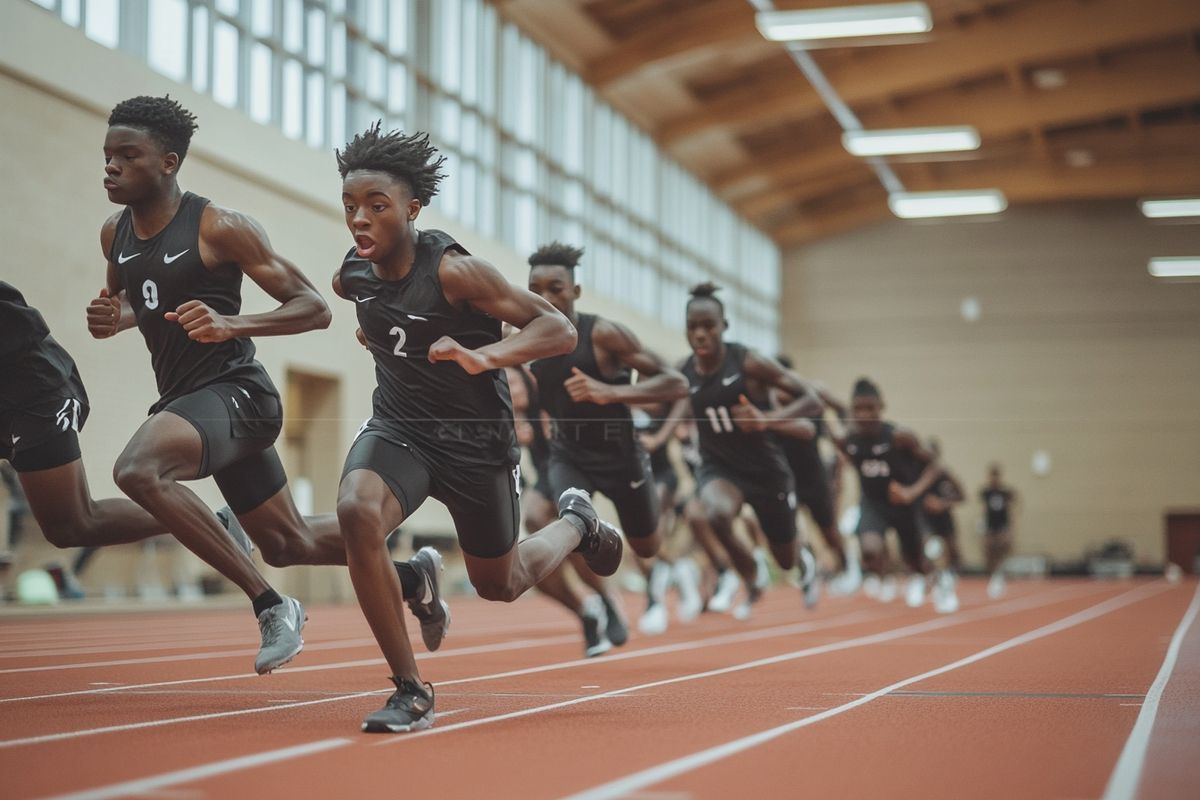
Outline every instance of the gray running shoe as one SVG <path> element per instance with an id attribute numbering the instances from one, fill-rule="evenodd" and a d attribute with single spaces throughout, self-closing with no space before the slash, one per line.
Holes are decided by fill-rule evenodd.
<path id="1" fill-rule="evenodd" d="M 391 677 L 396 689 L 383 708 L 367 716 L 362 725 L 362 731 L 378 733 L 394 733 L 419 731 L 431 727 L 434 721 L 434 692 L 431 683 L 420 684 L 410 680 Z"/>
<path id="2" fill-rule="evenodd" d="M 439 574 L 444 570 L 442 557 L 434 547 L 427 546 L 420 549 L 408 563 L 422 576 L 424 594 L 422 600 L 411 599 L 407 601 L 409 608 L 419 622 L 423 641 L 428 651 L 436 651 L 440 646 L 450 627 L 451 616 L 448 604 L 441 598 L 439 586 Z"/>
<path id="3" fill-rule="evenodd" d="M 262 641 L 255 663 L 256 672 L 261 675 L 268 673 L 290 662 L 303 648 L 302 630 L 307 619 L 307 615 L 301 603 L 293 598 L 284 596 L 282 603 L 271 607 L 260 614 L 258 618 Z"/>
<path id="4" fill-rule="evenodd" d="M 245 531 L 234 513 L 228 505 L 214 512 L 216 516 L 237 546 L 249 557 L 254 551 L 254 544 Z"/>

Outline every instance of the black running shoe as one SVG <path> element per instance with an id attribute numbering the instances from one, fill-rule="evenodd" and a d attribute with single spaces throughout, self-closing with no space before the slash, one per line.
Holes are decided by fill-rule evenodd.
<path id="1" fill-rule="evenodd" d="M 421 684 L 410 680 L 391 677 L 397 688 L 383 708 L 367 716 L 362 725 L 363 731 L 377 733 L 413 732 L 430 728 L 434 721 L 434 693 L 432 685 L 427 683 Z"/>
<path id="2" fill-rule="evenodd" d="M 410 599 L 406 601 L 411 611 L 419 622 L 423 641 L 429 651 L 436 651 L 440 646 L 449 629 L 451 616 L 448 604 L 440 597 L 439 582 L 439 574 L 443 569 L 443 562 L 440 553 L 432 547 L 427 546 L 420 549 L 408 563 L 421 575 L 423 587 L 423 600 Z"/>
<path id="3" fill-rule="evenodd" d="M 613 526 L 599 519 L 587 492 L 576 488 L 571 488 L 564 491 L 558 501 L 559 517 L 563 518 L 567 514 L 571 514 L 583 521 L 585 527 L 580 544 L 576 549 L 583 557 L 588 566 L 597 576 L 609 576 L 615 573 L 620 566 L 623 549 L 623 540 L 619 530 Z"/>
<path id="4" fill-rule="evenodd" d="M 628 641 L 628 628 L 627 623 L 622 612 L 606 594 L 601 596 L 607 616 L 606 635 L 614 646 L 622 646 Z"/>
<path id="5" fill-rule="evenodd" d="M 581 615 L 581 619 L 585 640 L 585 656 L 589 658 L 600 655 L 611 649 L 612 643 L 606 635 L 607 622 L 605 605 L 599 596 L 591 595 L 584 600 Z"/>

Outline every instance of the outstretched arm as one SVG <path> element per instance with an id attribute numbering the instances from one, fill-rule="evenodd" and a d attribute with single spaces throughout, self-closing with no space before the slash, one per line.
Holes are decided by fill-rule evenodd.
<path id="1" fill-rule="evenodd" d="M 898 428 L 894 434 L 894 445 L 899 449 L 908 451 L 917 461 L 925 465 L 920 477 L 912 485 L 904 486 L 893 480 L 889 485 L 889 498 L 898 505 L 910 505 L 927 492 L 942 472 L 942 468 L 931 452 L 923 446 L 916 435 L 908 429 Z"/>
<path id="2" fill-rule="evenodd" d="M 805 417 L 818 416 L 824 408 L 821 402 L 800 377 L 784 367 L 776 361 L 753 350 L 749 350 L 746 355 L 743 370 L 750 384 L 764 387 L 767 392 L 774 389 L 787 395 L 791 401 L 765 412 L 756 408 L 747 398 L 743 397 L 739 405 L 730 410 L 742 430 L 770 430 L 774 432 L 799 438 L 810 439 L 815 435 L 815 425 Z"/>
<path id="3" fill-rule="evenodd" d="M 637 370 L 639 377 L 637 383 L 622 385 L 611 385 L 595 379 L 578 370 L 565 382 L 565 388 L 575 402 L 591 402 L 603 405 L 617 403 L 669 402 L 687 396 L 688 386 L 686 378 L 678 371 L 670 367 L 659 357 L 644 348 L 633 332 L 623 325 L 610 320 L 600 319 L 593 330 L 593 344 L 613 360 L 630 369 Z"/>
<path id="4" fill-rule="evenodd" d="M 238 337 L 285 335 L 326 328 L 331 320 L 331 313 L 322 296 L 296 265 L 274 251 L 262 226 L 248 215 L 210 205 L 203 213 L 200 231 L 200 255 L 206 265 L 234 264 L 268 294 L 281 304 L 277 309 L 260 314 L 227 316 L 217 313 L 199 300 L 190 300 L 164 315 L 167 320 L 180 322 L 191 339 L 203 342 L 219 342 Z"/>
<path id="5" fill-rule="evenodd" d="M 430 362 L 453 361 L 472 374 L 528 362 L 569 352 L 575 347 L 577 334 L 570 322 L 541 297 L 509 283 L 495 267 L 481 258 L 448 252 L 439 268 L 443 292 L 448 302 L 455 307 L 467 305 L 515 327 L 517 332 L 499 341 L 474 350 L 469 350 L 450 337 L 441 338 L 428 349 Z"/>

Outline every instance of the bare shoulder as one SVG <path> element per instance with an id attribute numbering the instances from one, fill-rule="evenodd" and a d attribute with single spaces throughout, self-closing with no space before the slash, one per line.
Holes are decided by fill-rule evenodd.
<path id="1" fill-rule="evenodd" d="M 444 253 L 438 269 L 438 276 L 444 292 L 451 301 L 465 300 L 493 293 L 498 286 L 507 285 L 507 281 L 495 266 L 481 257 L 470 255 L 458 250 L 449 249 Z"/>
<path id="2" fill-rule="evenodd" d="M 266 238 L 265 230 L 252 216 L 239 211 L 210 203 L 204 210 L 201 219 L 201 237 L 211 242 L 228 241 L 243 237 Z"/>
<path id="3" fill-rule="evenodd" d="M 105 221 L 102 226 L 100 235 L 103 254 L 108 259 L 115 237 L 116 229 L 119 221 L 124 211 L 120 210 L 111 214 Z"/>

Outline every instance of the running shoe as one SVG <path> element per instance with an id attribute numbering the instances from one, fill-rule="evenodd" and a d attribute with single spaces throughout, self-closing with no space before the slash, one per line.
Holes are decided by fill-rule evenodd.
<path id="1" fill-rule="evenodd" d="M 759 590 L 768 588 L 771 582 L 771 578 L 768 559 L 765 550 L 761 547 L 753 549 L 753 556 L 756 566 L 755 585 Z"/>
<path id="2" fill-rule="evenodd" d="M 898 592 L 897 584 L 895 577 L 890 575 L 883 578 L 880 583 L 878 598 L 881 603 L 891 603 L 896 599 Z"/>
<path id="3" fill-rule="evenodd" d="M 913 575 L 909 578 L 905 594 L 905 602 L 908 607 L 913 608 L 918 608 L 924 603 L 926 591 L 926 578 L 922 575 Z"/>
<path id="4" fill-rule="evenodd" d="M 639 619 L 638 624 L 639 631 L 646 636 L 662 635 L 667 630 L 669 623 L 667 609 L 663 603 L 656 603 L 649 606 Z"/>
<path id="5" fill-rule="evenodd" d="M 946 614 L 955 613 L 959 608 L 959 602 L 956 591 L 956 580 L 954 574 L 949 570 L 943 570 L 934 588 L 933 598 L 935 611 L 940 614 Z"/>
<path id="6" fill-rule="evenodd" d="M 427 546 L 420 549 L 408 562 L 422 578 L 422 594 L 420 598 L 414 598 L 406 601 L 410 610 L 419 622 L 423 641 L 429 651 L 436 651 L 440 646 L 450 627 L 451 616 L 449 606 L 440 594 L 439 577 L 444 568 L 442 557 L 434 547 Z"/>
<path id="7" fill-rule="evenodd" d="M 620 647 L 628 642 L 628 623 L 617 598 L 607 595 L 600 595 L 607 615 L 606 633 L 607 637 L 614 646 Z"/>
<path id="8" fill-rule="evenodd" d="M 799 552 L 801 587 L 806 608 L 811 609 L 815 608 L 819 600 L 821 585 L 816 561 L 809 547 L 803 547 Z"/>
<path id="9" fill-rule="evenodd" d="M 596 595 L 590 595 L 582 601 L 581 618 L 585 641 L 585 656 L 589 658 L 603 654 L 612 648 L 612 644 L 606 635 L 607 621 L 607 613 L 602 599 Z"/>
<path id="10" fill-rule="evenodd" d="M 720 573 L 715 591 L 708 603 L 708 610 L 719 613 L 728 613 L 733 606 L 733 602 L 740 586 L 740 580 L 738 574 L 732 569 L 726 569 Z"/>
<path id="11" fill-rule="evenodd" d="M 680 558 L 674 565 L 672 569 L 672 575 L 674 583 L 679 595 L 679 601 L 676 607 L 676 618 L 681 622 L 686 623 L 694 621 L 702 611 L 704 606 L 703 599 L 700 592 L 700 578 L 699 569 L 694 561 L 689 558 Z"/>
<path id="12" fill-rule="evenodd" d="M 261 646 L 255 662 L 256 672 L 261 675 L 266 674 L 290 662 L 303 648 L 302 630 L 307 619 L 307 615 L 301 603 L 294 598 L 283 596 L 283 602 L 265 610 L 258 617 L 261 636 Z"/>
<path id="13" fill-rule="evenodd" d="M 362 731 L 374 733 L 399 733 L 423 730 L 431 727 L 434 721 L 434 691 L 432 685 L 428 683 L 422 684 L 411 680 L 391 677 L 397 689 L 389 698 L 383 708 L 368 715 L 362 725 Z"/>
<path id="14" fill-rule="evenodd" d="M 990 579 L 987 588 L 988 597 L 994 600 L 999 599 L 1004 596 L 1006 589 L 1006 581 L 1002 572 L 995 572 Z"/>
<path id="15" fill-rule="evenodd" d="M 575 488 L 569 488 L 563 492 L 558 501 L 559 518 L 563 518 L 565 514 L 571 514 L 583 521 L 585 528 L 576 551 L 582 554 L 589 568 L 597 575 L 604 577 L 613 575 L 619 568 L 623 551 L 623 540 L 620 530 L 599 518 L 586 491 Z"/>

